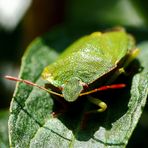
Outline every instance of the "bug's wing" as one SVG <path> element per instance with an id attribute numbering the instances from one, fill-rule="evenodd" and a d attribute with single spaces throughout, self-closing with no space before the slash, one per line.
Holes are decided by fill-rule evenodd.
<path id="1" fill-rule="evenodd" d="M 100 32 L 96 32 L 88 36 L 83 37 L 74 43 L 64 51 L 64 52 L 55 63 L 46 67 L 43 73 L 43 76 L 51 83 L 56 86 L 60 86 L 73 77 L 77 77 L 87 84 L 91 83 L 103 75 L 109 72 L 114 68 L 115 68 L 118 62 L 119 61 L 127 54 L 128 50 L 132 46 L 131 42 L 131 38 L 126 32 L 122 31 L 112 31 L 114 32 L 109 32 L 101 34 Z"/>

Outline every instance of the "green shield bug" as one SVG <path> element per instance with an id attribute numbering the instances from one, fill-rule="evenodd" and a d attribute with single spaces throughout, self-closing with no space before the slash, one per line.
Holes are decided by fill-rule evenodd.
<path id="1" fill-rule="evenodd" d="M 20 81 L 40 88 L 52 94 L 62 97 L 67 101 L 72 102 L 78 99 L 79 96 L 88 95 L 95 92 L 108 89 L 122 88 L 126 85 L 122 84 L 107 85 L 115 79 L 116 79 L 118 75 L 122 73 L 129 64 L 137 55 L 139 51 L 135 46 L 135 43 L 133 37 L 127 33 L 123 28 L 111 31 L 103 33 L 99 32 L 95 32 L 89 35 L 83 37 L 79 39 L 67 48 L 59 57 L 55 62 L 46 67 L 43 71 L 42 75 L 43 79 L 47 80 L 50 85 L 52 86 L 50 90 L 46 88 L 33 83 L 29 81 L 16 78 L 10 76 L 6 76 L 6 78 L 11 80 Z M 106 104 L 100 100 L 96 98 L 89 97 L 90 102 L 94 103 L 100 107 L 96 112 L 101 112 L 108 108 Z M 101 78 L 111 73 L 110 78 L 103 83 L 107 86 L 100 86 L 102 82 Z M 93 82 L 99 85 L 95 88 L 89 91 L 89 86 L 93 86 Z M 52 90 L 53 87 L 58 88 L 58 93 Z"/>

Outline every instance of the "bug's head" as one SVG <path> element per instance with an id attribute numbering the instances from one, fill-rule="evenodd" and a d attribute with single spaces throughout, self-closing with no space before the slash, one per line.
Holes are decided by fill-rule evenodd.
<path id="1" fill-rule="evenodd" d="M 63 87 L 62 93 L 65 100 L 69 102 L 72 102 L 76 100 L 79 96 L 83 89 L 83 86 L 80 79 L 76 77 L 74 77 L 72 78 L 65 83 Z"/>

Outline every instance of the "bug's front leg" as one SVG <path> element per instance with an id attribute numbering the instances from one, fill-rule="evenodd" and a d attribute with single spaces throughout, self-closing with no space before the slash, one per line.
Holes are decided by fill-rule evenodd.
<path id="1" fill-rule="evenodd" d="M 92 110 L 85 112 L 81 122 L 81 129 L 85 129 L 86 128 L 86 124 L 89 116 L 90 114 L 95 113 L 104 112 L 107 108 L 107 104 L 99 99 L 97 98 L 92 97 L 88 96 L 88 100 L 92 103 L 100 107 L 99 109 Z"/>
<path id="2" fill-rule="evenodd" d="M 97 98 L 91 97 L 89 95 L 88 99 L 90 102 L 100 107 L 99 109 L 90 111 L 88 112 L 91 113 L 104 112 L 107 108 L 107 104 L 101 100 Z"/>

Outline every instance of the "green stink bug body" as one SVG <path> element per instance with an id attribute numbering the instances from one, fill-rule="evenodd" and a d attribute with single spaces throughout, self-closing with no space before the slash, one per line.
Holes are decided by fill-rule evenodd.
<path id="1" fill-rule="evenodd" d="M 59 57 L 56 61 L 48 66 L 43 70 L 42 77 L 50 83 L 51 90 L 46 88 L 38 85 L 27 80 L 20 79 L 10 76 L 6 76 L 7 79 L 23 82 L 40 88 L 50 93 L 64 98 L 66 101 L 71 102 L 75 101 L 79 96 L 88 95 L 94 92 L 109 89 L 122 88 L 126 85 L 122 84 L 119 84 L 103 86 L 100 87 L 102 79 L 102 77 L 107 75 L 111 73 L 111 78 L 107 79 L 106 80 L 105 84 L 115 79 L 120 73 L 124 72 L 124 68 L 126 68 L 131 61 L 137 56 L 139 50 L 135 47 L 135 43 L 133 37 L 125 32 L 123 28 L 116 30 L 104 33 L 98 32 L 93 33 L 89 35 L 83 37 L 78 40 L 66 49 Z M 90 97 L 88 97 L 91 102 L 101 107 L 99 109 L 92 112 L 100 112 L 104 111 L 107 107 L 105 103 L 98 99 Z M 84 89 L 91 85 L 97 81 L 98 87 L 91 90 Z M 62 92 L 60 93 L 52 90 L 54 87 L 57 90 Z"/>
<path id="2" fill-rule="evenodd" d="M 135 49 L 134 41 L 133 38 L 122 29 L 121 30 L 108 32 L 104 33 L 98 32 L 92 33 L 91 35 L 85 36 L 81 38 L 65 50 L 60 56 L 57 61 L 50 65 L 45 68 L 42 74 L 43 78 L 45 79 L 51 84 L 56 87 L 61 88 L 62 88 L 62 93 L 65 100 L 70 102 L 74 101 L 81 95 L 82 91 L 85 92 L 84 87 L 91 84 L 92 83 L 97 80 L 104 75 L 105 75 L 115 69 L 120 61 L 129 54 L 130 54 L 133 49 Z M 119 68 L 124 67 L 125 63 L 129 63 L 128 62 L 124 62 Z M 129 59 L 125 60 L 129 61 Z"/>

